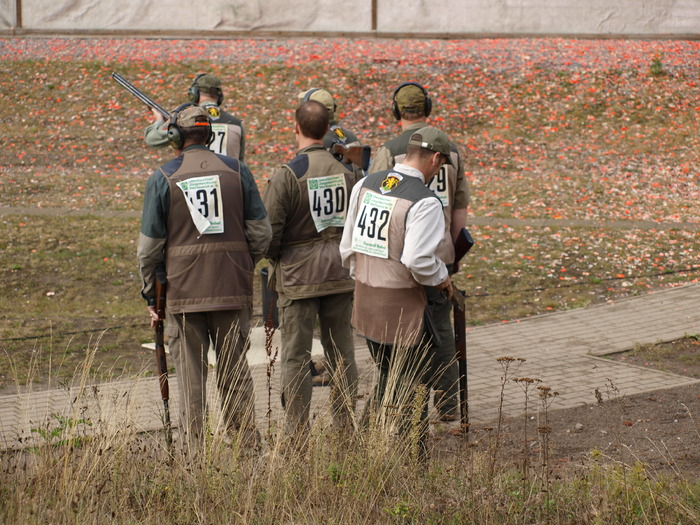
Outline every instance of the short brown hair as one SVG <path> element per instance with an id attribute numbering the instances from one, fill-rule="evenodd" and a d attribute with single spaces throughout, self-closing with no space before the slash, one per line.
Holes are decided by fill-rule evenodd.
<path id="1" fill-rule="evenodd" d="M 328 130 L 330 118 L 330 114 L 327 108 L 321 103 L 314 100 L 310 100 L 300 104 L 295 113 L 295 118 L 301 132 L 306 137 L 316 140 L 321 140 Z"/>

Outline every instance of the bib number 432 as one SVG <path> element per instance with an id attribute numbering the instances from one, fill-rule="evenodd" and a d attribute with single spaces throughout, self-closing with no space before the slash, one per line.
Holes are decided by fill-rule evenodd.
<path id="1" fill-rule="evenodd" d="M 357 252 L 376 257 L 389 258 L 389 245 L 388 232 L 392 214 L 396 203 L 396 199 L 368 191 L 364 195 L 360 203 L 354 226 L 352 240 L 352 249 Z"/>

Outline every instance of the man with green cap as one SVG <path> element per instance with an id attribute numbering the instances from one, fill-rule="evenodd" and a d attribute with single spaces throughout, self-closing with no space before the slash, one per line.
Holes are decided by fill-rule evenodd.
<path id="1" fill-rule="evenodd" d="M 428 295 L 428 302 L 441 343 L 434 348 L 433 363 L 435 380 L 432 386 L 435 390 L 434 403 L 440 418 L 445 421 L 454 421 L 458 419 L 458 367 L 455 357 L 455 344 L 454 333 L 450 318 L 451 304 L 436 289 L 428 287 L 426 291 Z M 449 156 L 452 162 L 444 165 L 428 186 L 439 198 L 443 208 L 445 228 L 437 254 L 446 264 L 452 270 L 455 256 L 454 243 L 461 229 L 465 226 L 469 199 L 469 188 L 464 173 L 463 161 L 455 144 L 448 141 L 450 148 Z M 369 168 L 370 173 L 390 169 L 406 155 L 409 139 L 420 128 L 426 126 L 426 122 L 432 110 L 432 101 L 425 87 L 415 82 L 407 82 L 398 86 L 394 92 L 391 105 L 392 114 L 400 123 L 402 130 L 401 134 L 385 143 L 377 152 Z"/>
<path id="2" fill-rule="evenodd" d="M 242 120 L 220 108 L 224 98 L 220 80 L 214 75 L 203 73 L 195 77 L 187 92 L 189 102 L 201 106 L 208 114 L 211 122 L 212 134 L 208 146 L 211 151 L 244 161 L 245 143 L 245 135 Z M 168 145 L 167 130 L 167 122 L 163 120 L 163 116 L 156 110 L 152 110 L 155 121 L 145 129 L 145 141 L 150 147 L 160 148 Z"/>
<path id="3" fill-rule="evenodd" d="M 323 139 L 323 144 L 326 149 L 330 151 L 334 144 L 340 144 L 346 147 L 351 146 L 356 146 L 361 144 L 356 135 L 351 131 L 341 126 L 338 121 L 337 115 L 338 111 L 337 104 L 333 96 L 329 91 L 319 88 L 311 88 L 299 94 L 297 98 L 303 102 L 313 100 L 320 102 L 328 109 L 330 118 L 329 128 Z M 342 161 L 342 157 L 340 158 L 335 154 L 337 159 Z"/>
<path id="4" fill-rule="evenodd" d="M 450 300 L 452 293 L 451 281 L 446 264 L 435 254 L 444 232 L 444 217 L 440 200 L 427 186 L 445 164 L 451 164 L 451 145 L 446 135 L 434 127 L 422 127 L 409 138 L 405 157 L 391 169 L 368 175 L 353 188 L 340 247 L 340 253 L 343 263 L 355 280 L 352 325 L 359 334 L 365 337 L 371 354 L 380 371 L 373 401 L 375 410 L 381 420 L 393 414 L 399 414 L 398 426 L 405 434 L 415 399 L 413 395 L 420 384 L 425 384 L 431 374 L 429 370 L 431 329 L 427 306 L 426 289 L 433 288 Z M 420 427 L 421 452 L 425 452 L 427 432 L 427 398 L 424 398 Z"/>

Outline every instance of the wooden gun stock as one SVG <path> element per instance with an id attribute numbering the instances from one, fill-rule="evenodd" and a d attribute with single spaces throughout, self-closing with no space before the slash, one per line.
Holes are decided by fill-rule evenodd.
<path id="1" fill-rule="evenodd" d="M 345 146 L 339 143 L 335 143 L 331 148 L 331 153 L 342 157 L 344 163 L 352 163 L 359 167 L 365 172 L 369 167 L 371 152 L 371 147 L 366 145 L 350 146 Z"/>
<path id="2" fill-rule="evenodd" d="M 164 406 L 164 427 L 166 442 L 169 449 L 172 444 L 172 429 L 169 408 L 169 395 L 168 372 L 164 340 L 164 327 L 166 296 L 166 283 L 164 277 L 156 276 L 155 284 L 156 302 L 156 311 L 158 319 L 155 325 L 155 350 L 157 370 L 161 395 Z"/>

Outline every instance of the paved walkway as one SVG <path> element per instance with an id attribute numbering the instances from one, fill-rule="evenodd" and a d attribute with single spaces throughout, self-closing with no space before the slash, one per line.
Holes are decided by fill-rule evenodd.
<path id="1" fill-rule="evenodd" d="M 607 359 L 606 355 L 630 349 L 639 344 L 669 341 L 700 332 L 700 285 L 690 285 L 603 305 L 539 316 L 520 321 L 470 328 L 467 335 L 470 420 L 476 425 L 494 420 L 497 416 L 503 370 L 496 358 L 507 356 L 524 359 L 517 371 L 511 369 L 511 377 L 535 377 L 560 394 L 553 401 L 551 410 L 596 403 L 595 390 L 604 396 L 630 395 L 666 388 L 694 384 L 700 385 L 700 380 L 652 370 Z M 58 417 L 89 420 L 93 426 L 81 425 L 87 430 L 131 427 L 140 430 L 154 430 L 161 426 L 162 404 L 156 378 L 151 378 L 0 397 L 0 448 L 16 448 L 35 442 L 39 435 L 31 429 L 58 427 Z M 274 367 L 268 382 L 264 329 L 256 328 L 253 334 L 252 347 L 248 355 L 256 388 L 256 412 L 259 425 L 267 427 L 267 421 L 278 421 L 282 415 L 279 400 L 279 367 Z M 368 392 L 373 380 L 374 369 L 364 342 L 358 338 L 356 355 L 362 381 L 361 393 Z M 505 415 L 520 415 L 523 405 L 523 392 L 517 384 L 507 383 L 504 408 Z M 328 387 L 315 387 L 312 411 L 314 417 L 327 415 Z M 177 377 L 170 377 L 171 414 L 177 414 Z M 270 344 L 273 352 L 281 347 L 278 331 Z M 320 344 L 316 340 L 312 354 L 321 354 Z M 216 393 L 210 388 L 210 398 L 216 406 Z"/>

